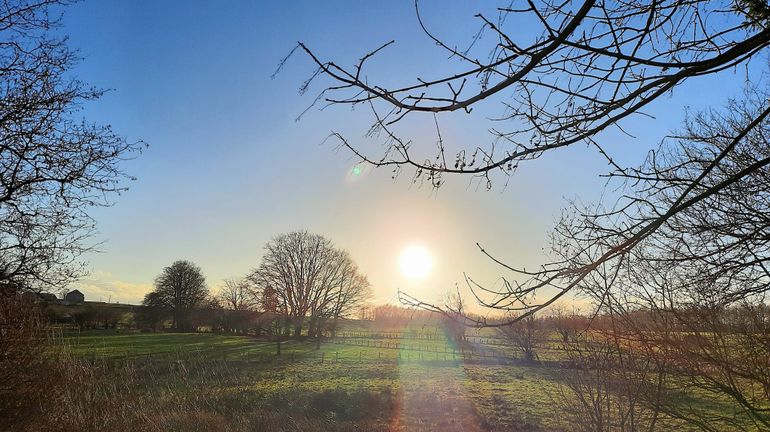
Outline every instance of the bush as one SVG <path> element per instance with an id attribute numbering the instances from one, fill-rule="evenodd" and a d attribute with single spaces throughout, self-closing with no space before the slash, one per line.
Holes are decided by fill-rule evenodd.
<path id="1" fill-rule="evenodd" d="M 45 386 L 42 380 L 48 371 L 46 362 L 43 356 L 45 338 L 44 333 L 43 320 L 36 306 L 28 299 L 13 291 L 0 294 L 0 429 L 10 429 L 26 419 L 37 414 L 39 401 Z"/>

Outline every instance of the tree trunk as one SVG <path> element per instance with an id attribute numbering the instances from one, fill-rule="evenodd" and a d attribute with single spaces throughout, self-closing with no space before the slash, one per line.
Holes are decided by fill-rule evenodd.
<path id="1" fill-rule="evenodd" d="M 307 334 L 310 338 L 311 337 L 316 334 L 315 333 L 316 323 L 317 322 L 316 318 L 311 315 L 311 317 L 308 323 L 308 327 Z"/>
<path id="2" fill-rule="evenodd" d="M 300 339 L 301 335 L 302 325 L 302 321 L 300 318 L 294 325 L 294 335 L 295 339 Z"/>
<path id="3" fill-rule="evenodd" d="M 320 318 L 316 323 L 316 350 L 320 350 L 321 344 L 322 335 L 322 331 L 323 327 Z"/>
<path id="4" fill-rule="evenodd" d="M 283 331 L 282 332 L 283 336 L 290 336 L 290 330 L 291 324 L 289 319 L 288 317 L 284 319 Z"/>
<path id="5" fill-rule="evenodd" d="M 331 333 L 332 337 L 336 337 L 337 335 L 337 333 L 338 325 L 336 317 L 331 327 Z"/>

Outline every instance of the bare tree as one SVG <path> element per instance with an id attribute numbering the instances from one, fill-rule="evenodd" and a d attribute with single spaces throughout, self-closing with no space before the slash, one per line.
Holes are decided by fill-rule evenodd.
<path id="1" fill-rule="evenodd" d="M 725 423 L 737 430 L 769 427 L 767 415 L 767 336 L 765 295 L 768 291 L 769 229 L 767 193 L 770 189 L 770 125 L 765 88 L 760 85 L 749 88 L 743 99 L 730 101 L 724 110 L 711 110 L 692 116 L 683 130 L 651 155 L 643 166 L 613 173 L 624 182 L 623 196 L 610 208 L 576 209 L 563 220 L 554 236 L 556 249 L 564 259 L 558 266 L 577 270 L 570 275 L 563 273 L 551 282 L 580 280 L 580 290 L 593 298 L 598 314 L 612 313 L 616 322 L 622 322 L 622 337 L 652 360 L 669 365 L 675 373 L 670 390 L 684 390 L 672 384 L 682 380 L 701 391 L 735 403 L 743 414 L 704 413 L 690 407 L 673 404 L 660 405 L 666 415 L 687 421 L 703 430 L 719 430 Z M 602 255 L 611 245 L 624 245 L 611 256 Z M 586 266 L 595 266 L 591 272 L 585 272 Z"/>
<path id="2" fill-rule="evenodd" d="M 66 38 L 51 34 L 60 24 L 53 10 L 68 2 L 54 0 L 11 0 L 0 3 L 0 108 L 0 281 L 17 281 L 27 288 L 58 288 L 83 273 L 77 257 L 93 246 L 85 243 L 95 224 L 88 214 L 90 207 L 109 205 L 111 195 L 125 190 L 124 181 L 130 178 L 120 169 L 120 162 L 131 157 L 143 147 L 143 143 L 132 143 L 117 135 L 107 126 L 92 124 L 75 116 L 84 103 L 100 98 L 104 91 L 90 87 L 72 76 L 72 69 L 79 61 L 77 53 L 68 47 Z"/>
<path id="3" fill-rule="evenodd" d="M 327 326 L 335 333 L 339 319 L 353 314 L 370 296 L 370 285 L 366 277 L 361 273 L 347 251 L 337 250 L 330 255 L 311 308 L 308 335 L 316 337 L 316 348 L 319 349 L 323 333 Z"/>
<path id="4" fill-rule="evenodd" d="M 542 320 L 530 315 L 520 320 L 510 316 L 507 320 L 507 325 L 498 328 L 499 334 L 515 346 L 522 350 L 523 356 L 526 361 L 533 361 L 537 359 L 536 350 L 541 344 L 547 340 L 548 330 Z"/>
<path id="5" fill-rule="evenodd" d="M 196 309 L 207 305 L 208 291 L 201 268 L 189 261 L 180 260 L 163 269 L 162 273 L 155 279 L 155 290 L 146 295 L 143 304 L 147 306 L 154 307 L 169 311 L 172 316 L 172 328 L 180 330 L 192 330 L 194 326 L 192 319 L 192 314 Z"/>
<path id="6" fill-rule="evenodd" d="M 446 293 L 444 302 L 446 306 L 447 314 L 444 318 L 442 324 L 456 344 L 461 344 L 466 341 L 466 329 L 467 327 L 463 321 L 463 317 L 467 315 L 465 300 L 457 289 L 454 293 Z"/>
<path id="7" fill-rule="evenodd" d="M 425 179 L 438 188 L 447 173 L 480 176 L 490 187 L 493 173 L 510 174 L 521 164 L 554 150 L 581 143 L 596 148 L 612 166 L 612 186 L 619 186 L 619 200 L 567 210 L 552 237 L 555 258 L 532 272 L 501 262 L 481 247 L 481 252 L 512 273 L 501 289 L 487 288 L 468 278 L 470 289 L 482 305 L 509 313 L 510 319 L 498 322 L 462 317 L 466 324 L 507 328 L 535 319 L 532 315 L 578 290 L 593 299 L 596 319 L 602 323 L 603 341 L 611 341 L 609 354 L 601 358 L 614 365 L 611 373 L 644 371 L 641 377 L 625 376 L 622 394 L 633 394 L 658 405 L 639 425 L 652 431 L 663 408 L 662 389 L 669 366 L 677 367 L 677 377 L 688 376 L 735 400 L 758 426 L 766 427 L 754 409 L 768 404 L 756 403 L 737 382 L 755 382 L 748 389 L 762 388 L 762 370 L 747 374 L 734 356 L 716 356 L 739 338 L 736 329 L 720 343 L 694 335 L 689 352 L 681 328 L 711 328 L 706 334 L 716 337 L 727 327 L 720 321 L 708 326 L 693 311 L 718 310 L 742 301 L 756 302 L 768 289 L 768 204 L 770 153 L 770 99 L 766 83 L 755 83 L 743 98 L 730 101 L 723 111 L 712 109 L 689 118 L 683 131 L 669 139 L 639 168 L 620 167 L 600 142 L 600 133 L 610 128 L 623 128 L 623 120 L 639 114 L 683 83 L 744 65 L 766 53 L 770 44 L 770 5 L 760 0 L 615 2 L 534 2 L 498 9 L 496 18 L 480 14 L 482 30 L 467 51 L 433 34 L 416 7 L 421 27 L 437 45 L 468 68 L 400 87 L 372 81 L 365 71 L 371 59 L 393 44 L 385 43 L 348 68 L 324 59 L 302 42 L 297 48 L 310 56 L 317 69 L 302 91 L 319 77 L 331 80 L 313 102 L 369 106 L 374 117 L 367 137 L 384 140 L 385 154 L 372 155 L 336 131 L 331 135 L 362 160 L 374 165 L 414 169 L 415 180 Z M 441 113 L 470 110 L 487 100 L 501 100 L 505 111 L 491 128 L 491 145 L 462 144 L 452 153 L 440 135 Z M 438 146 L 408 139 L 398 127 L 403 118 L 424 115 L 437 127 Z M 450 307 L 426 303 L 401 292 L 402 302 L 452 316 Z M 694 370 L 696 355 L 715 358 L 705 370 L 729 370 L 729 376 Z M 541 32 L 514 34 L 510 29 L 524 22 L 541 26 Z M 665 415 L 685 419 L 705 430 L 708 424 L 669 408 Z M 763 350 L 755 325 L 753 340 L 738 351 Z M 648 389 L 643 377 L 654 377 L 655 390 Z M 475 50 L 491 51 L 491 56 L 481 61 Z M 635 403 L 622 409 L 631 416 Z"/>
<path id="8" fill-rule="evenodd" d="M 83 274 L 82 253 L 94 247 L 87 241 L 94 229 L 94 222 L 88 214 L 92 207 L 109 205 L 114 195 L 126 189 L 125 184 L 130 178 L 121 169 L 121 161 L 132 157 L 144 147 L 143 143 L 133 143 L 114 133 L 109 126 L 94 124 L 77 117 L 81 107 L 101 96 L 104 91 L 89 86 L 75 77 L 72 71 L 80 59 L 59 31 L 60 21 L 56 11 L 70 2 L 63 0 L 7 0 L 0 2 L 0 159 L 0 428 L 12 430 L 30 428 L 22 421 L 45 416 L 41 411 L 51 394 L 51 385 L 55 384 L 56 352 L 45 342 L 46 327 L 38 306 L 18 295 L 18 291 L 58 289 Z"/>
<path id="9" fill-rule="evenodd" d="M 310 318 L 308 335 L 320 338 L 324 324 L 331 320 L 335 320 L 348 314 L 368 296 L 369 283 L 356 266 L 347 252 L 336 249 L 329 239 L 303 231 L 297 231 L 275 237 L 265 247 L 265 252 L 260 265 L 249 277 L 262 291 L 265 296 L 269 289 L 271 296 L 277 303 L 276 309 L 285 317 L 287 325 L 292 324 L 295 337 L 300 337 L 305 319 Z"/>
<path id="10" fill-rule="evenodd" d="M 520 163 L 535 159 L 546 152 L 580 143 L 595 147 L 622 176 L 628 174 L 598 142 L 598 134 L 610 127 L 622 128 L 622 120 L 633 115 L 644 115 L 643 110 L 685 81 L 717 73 L 745 64 L 770 47 L 770 6 L 758 0 L 669 2 L 586 2 L 529 2 L 521 6 L 496 8 L 495 17 L 479 14 L 481 29 L 467 50 L 432 34 L 415 3 L 420 25 L 430 39 L 468 69 L 429 79 L 418 78 L 413 85 L 391 86 L 370 81 L 365 71 L 368 62 L 394 43 L 389 42 L 365 55 L 349 69 L 323 59 L 302 42 L 296 47 L 310 57 L 318 69 L 300 90 L 306 91 L 313 80 L 324 77 L 332 82 L 313 101 L 347 105 L 366 104 L 373 112 L 373 125 L 366 136 L 383 139 L 386 150 L 382 156 L 370 156 L 337 132 L 331 134 L 363 160 L 376 166 L 413 167 L 416 179 L 426 179 L 438 188 L 445 173 L 482 176 L 490 186 L 492 173 L 512 174 Z M 572 257 L 544 264 L 541 271 L 531 272 L 500 262 L 482 248 L 481 252 L 517 276 L 506 280 L 503 289 L 489 289 L 468 278 L 469 287 L 482 305 L 510 312 L 520 320 L 552 304 L 581 285 L 586 277 L 605 263 L 616 260 L 667 223 L 668 219 L 712 195 L 714 191 L 696 185 L 721 168 L 720 164 L 735 147 L 733 143 L 710 157 L 669 202 L 658 202 L 654 217 L 631 225 L 624 236 L 607 236 L 607 241 L 591 251 L 590 259 Z M 489 147 L 461 145 L 455 154 L 448 154 L 438 128 L 441 112 L 464 111 L 470 114 L 473 107 L 497 96 L 505 109 L 492 128 L 492 143 Z M 402 136 L 397 127 L 402 118 L 428 113 L 438 130 L 438 153 L 425 154 L 426 146 Z M 770 108 L 764 104 L 750 114 L 731 138 L 736 142 L 764 121 Z M 401 292 L 402 302 L 447 314 L 444 306 L 425 303 Z M 740 179 L 763 168 L 764 162 L 754 161 L 733 172 Z M 515 34 L 509 30 L 523 21 L 541 27 L 541 32 Z M 545 298 L 534 294 L 544 288 L 556 288 L 556 294 Z M 481 327 L 493 325 L 482 319 L 465 321 Z M 478 49 L 492 54 L 485 60 L 474 54 Z"/>
<path id="11" fill-rule="evenodd" d="M 558 411 L 563 414 L 572 426 L 572 430 L 588 432 L 603 431 L 653 431 L 665 428 L 663 409 L 668 393 L 660 384 L 668 377 L 667 370 L 641 353 L 632 349 L 620 342 L 620 338 L 591 338 L 584 343 L 570 346 L 567 355 L 572 364 L 571 368 L 561 370 L 561 378 L 555 399 Z"/>
<path id="12" fill-rule="evenodd" d="M 227 309 L 237 311 L 254 310 L 258 304 L 257 298 L 253 288 L 247 279 L 243 278 L 241 279 L 228 279 L 224 281 L 224 285 L 217 296 L 220 303 Z"/>
<path id="13" fill-rule="evenodd" d="M 550 328 L 557 333 L 562 343 L 566 344 L 571 342 L 575 342 L 581 333 L 587 331 L 589 326 L 588 319 L 580 314 L 574 309 L 568 312 L 563 305 L 559 305 L 552 308 L 551 312 L 547 318 Z"/>
<path id="14" fill-rule="evenodd" d="M 630 301 L 611 290 L 606 295 L 594 320 L 593 328 L 577 343 L 564 346 L 571 364 L 562 370 L 563 385 L 557 401 L 580 430 L 651 430 L 666 429 L 683 422 L 703 431 L 740 430 L 762 430 L 769 426 L 766 406 L 770 403 L 768 357 L 770 346 L 767 306 L 761 298 L 729 307 L 717 304 L 683 305 L 665 309 Z M 690 402 L 680 397 L 684 394 L 700 398 L 734 402 L 731 408 L 705 409 L 697 399 Z M 677 283 L 658 286 L 661 298 L 671 297 Z"/>
<path id="15" fill-rule="evenodd" d="M 683 132 L 651 155 L 643 167 L 616 172 L 612 174 L 626 182 L 626 194 L 612 207 L 593 211 L 577 209 L 560 223 L 554 236 L 555 246 L 565 260 L 557 266 L 576 270 L 571 276 L 556 269 L 556 265 L 539 276 L 554 276 L 550 282 L 580 278 L 585 286 L 587 281 L 580 271 L 598 263 L 620 270 L 628 263 L 649 263 L 643 272 L 624 272 L 618 276 L 635 277 L 636 293 L 643 298 L 655 294 L 645 288 L 660 290 L 667 273 L 675 272 L 677 286 L 672 300 L 694 302 L 702 301 L 731 302 L 765 290 L 768 227 L 766 194 L 770 187 L 767 167 L 770 163 L 770 123 L 768 119 L 767 92 L 756 89 L 740 100 L 732 100 L 723 111 L 711 110 L 690 118 Z M 615 244 L 612 253 L 603 252 Z"/>
<path id="16" fill-rule="evenodd" d="M 294 325 L 294 336 L 299 338 L 304 320 L 311 308 L 311 296 L 314 292 L 314 283 L 323 266 L 324 254 L 328 254 L 332 249 L 331 243 L 328 239 L 302 231 L 292 233 L 281 235 L 276 237 L 266 244 L 265 251 L 259 267 L 252 272 L 250 279 L 259 287 L 264 290 L 269 289 L 274 293 L 279 305 L 278 310 L 285 318 L 287 329 L 289 325 Z"/>
<path id="17" fill-rule="evenodd" d="M 619 2 L 586 0 L 571 2 L 544 1 L 498 7 L 489 14 L 476 14 L 480 29 L 466 49 L 433 33 L 415 0 L 418 22 L 427 37 L 461 65 L 442 76 L 415 79 L 412 84 L 398 85 L 372 81 L 367 72 L 368 63 L 396 42 L 392 40 L 372 50 L 349 68 L 323 58 L 302 41 L 297 48 L 309 56 L 317 69 L 299 90 L 303 94 L 319 76 L 331 81 L 315 98 L 313 104 L 367 105 L 373 113 L 373 125 L 367 136 L 384 140 L 386 151 L 381 155 L 370 156 L 336 132 L 332 135 L 361 159 L 376 166 L 413 167 L 417 178 L 425 177 L 435 186 L 441 186 L 443 173 L 482 175 L 488 180 L 491 172 L 512 173 L 520 163 L 537 158 L 545 152 L 579 143 L 598 146 L 595 136 L 609 127 L 622 127 L 620 122 L 631 115 L 643 115 L 643 109 L 687 80 L 721 72 L 744 63 L 770 45 L 770 8 L 761 0 Z M 453 154 L 448 154 L 441 136 L 435 154 L 425 150 L 436 148 L 434 142 L 422 144 L 401 136 L 396 126 L 404 117 L 428 114 L 438 127 L 438 114 L 459 111 L 470 114 L 474 107 L 491 98 L 500 102 L 504 111 L 491 127 L 491 146 L 463 145 Z M 534 31 L 516 32 L 525 23 L 539 29 Z"/>
<path id="18" fill-rule="evenodd" d="M 244 334 L 252 330 L 260 333 L 264 313 L 258 310 L 259 308 L 258 294 L 247 278 L 240 278 L 238 279 L 228 279 L 224 281 L 224 285 L 217 295 L 215 300 L 218 307 L 216 314 L 218 318 L 216 326 L 226 332 L 234 332 Z"/>
<path id="19" fill-rule="evenodd" d="M 686 420 L 704 430 L 719 430 L 719 425 L 709 428 L 717 420 L 722 424 L 729 424 L 736 430 L 760 430 L 770 428 L 770 418 L 767 407 L 770 401 L 770 314 L 766 302 L 754 300 L 750 302 L 742 301 L 732 307 L 713 305 L 671 311 L 672 322 L 682 330 L 673 333 L 667 338 L 660 338 L 646 343 L 660 352 L 665 352 L 679 374 L 685 381 L 681 387 L 698 390 L 704 394 L 734 402 L 740 414 L 706 413 L 688 406 L 669 404 L 663 407 L 669 415 Z"/>

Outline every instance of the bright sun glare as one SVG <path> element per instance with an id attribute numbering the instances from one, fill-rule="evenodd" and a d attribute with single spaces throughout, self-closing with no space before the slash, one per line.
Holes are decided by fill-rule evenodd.
<path id="1" fill-rule="evenodd" d="M 402 253 L 400 257 L 400 268 L 403 275 L 409 279 L 415 280 L 422 279 L 430 273 L 432 266 L 432 258 L 428 250 L 421 246 L 412 245 L 406 248 Z"/>

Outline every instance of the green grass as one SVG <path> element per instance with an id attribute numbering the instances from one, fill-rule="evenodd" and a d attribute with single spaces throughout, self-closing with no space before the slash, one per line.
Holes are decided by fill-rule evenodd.
<path id="1" fill-rule="evenodd" d="M 201 353 L 205 355 L 223 354 L 236 355 L 249 349 L 253 344 L 248 338 L 233 336 L 224 336 L 202 333 L 122 333 L 113 331 L 95 330 L 68 334 L 64 338 L 64 342 L 72 351 L 77 356 L 112 359 L 143 356 L 167 356 L 181 354 Z"/>
<path id="2" fill-rule="evenodd" d="M 320 404 L 323 418 L 340 421 L 339 416 L 356 416 L 343 406 L 328 408 L 322 402 L 330 397 L 357 406 L 361 400 L 377 399 L 374 415 L 365 408 L 358 409 L 378 425 L 373 431 L 395 421 L 410 430 L 444 429 L 448 431 L 480 428 L 494 430 L 567 430 L 570 426 L 564 416 L 555 416 L 554 398 L 559 395 L 560 371 L 555 367 L 545 367 L 541 364 L 496 364 L 497 359 L 473 357 L 475 361 L 466 361 L 453 344 L 443 339 L 410 339 L 346 338 L 324 343 L 318 351 L 313 341 L 286 341 L 282 343 L 282 356 L 275 356 L 275 343 L 242 336 L 225 336 L 212 334 L 142 333 L 91 331 L 64 335 L 64 341 L 74 355 L 90 360 L 108 362 L 135 361 L 142 376 L 149 375 L 153 379 L 135 381 L 142 386 L 138 397 L 173 405 L 201 389 L 205 389 L 209 409 L 217 410 L 220 404 L 237 407 L 244 416 L 255 406 L 310 404 Z M 687 394 L 682 396 L 683 403 L 699 405 L 704 411 L 728 412 L 731 406 L 702 394 Z M 540 359 L 563 359 L 563 353 L 553 346 L 539 351 Z M 477 345 L 476 349 L 494 351 L 508 355 L 517 355 L 511 347 Z"/>
<path id="3" fill-rule="evenodd" d="M 494 426 L 504 429 L 513 425 L 527 424 L 530 430 L 540 430 L 540 420 L 548 417 L 548 407 L 530 394 L 526 402 L 501 408 L 501 398 L 490 399 L 490 389 L 495 391 L 507 382 L 515 382 L 521 392 L 498 392 L 503 396 L 522 397 L 533 389 L 540 389 L 545 378 L 535 367 L 508 368 L 510 381 L 500 380 L 500 386 L 488 387 L 489 373 L 506 374 L 503 366 L 491 368 L 485 365 L 464 364 L 459 349 L 456 355 L 434 352 L 436 348 L 444 349 L 444 341 L 401 340 L 399 349 L 378 347 L 370 340 L 370 346 L 353 345 L 362 341 L 346 343 L 324 343 L 319 351 L 313 342 L 286 341 L 282 343 L 282 356 L 275 357 L 275 344 L 240 336 L 223 336 L 211 334 L 127 333 L 92 331 L 67 335 L 65 339 L 72 353 L 85 359 L 111 360 L 132 359 L 149 360 L 156 366 L 179 360 L 201 367 L 200 359 L 208 359 L 214 368 L 226 368 L 227 372 L 198 371 L 192 374 L 202 381 L 194 385 L 188 380 L 184 385 L 205 386 L 219 394 L 237 394 L 257 405 L 304 395 L 333 393 L 391 395 L 409 413 L 401 412 L 401 422 L 432 418 L 437 421 L 447 418 L 446 409 L 452 411 L 458 427 L 474 419 L 494 418 Z M 147 392 L 161 399 L 169 388 L 179 388 L 173 373 L 155 371 L 153 385 Z M 222 374 L 238 378 L 221 380 Z M 392 417 L 380 421 L 391 422 Z"/>
<path id="4" fill-rule="evenodd" d="M 133 357 L 169 357 L 193 354 L 208 357 L 236 358 L 241 357 L 254 359 L 274 355 L 276 351 L 275 343 L 257 340 L 243 336 L 225 336 L 207 333 L 143 333 L 95 330 L 64 334 L 64 341 L 76 356 L 94 358 L 115 359 Z M 324 341 L 320 351 L 315 350 L 314 341 L 284 341 L 281 346 L 282 354 L 287 357 L 320 359 L 323 354 L 325 360 L 340 359 L 347 361 L 361 359 L 368 360 L 430 360 L 449 361 L 463 359 L 463 350 L 445 340 L 402 339 L 398 340 L 390 339 L 346 338 Z M 515 358 L 516 350 L 512 348 L 505 349 L 497 346 L 476 346 L 473 351 L 476 359 L 496 355 L 507 355 Z"/>

